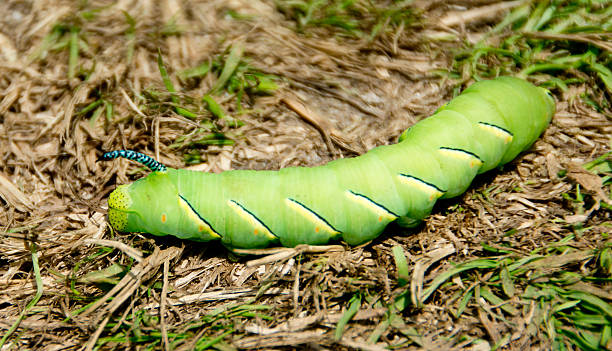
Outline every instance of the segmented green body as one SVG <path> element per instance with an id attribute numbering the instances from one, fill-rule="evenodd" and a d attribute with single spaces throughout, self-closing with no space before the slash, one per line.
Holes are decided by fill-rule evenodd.
<path id="1" fill-rule="evenodd" d="M 156 235 L 174 235 L 180 238 L 203 241 L 219 239 L 228 247 L 255 248 L 279 243 L 290 247 L 300 244 L 324 244 L 333 239 L 341 239 L 354 246 L 377 237 L 389 223 L 403 217 L 414 223 L 428 215 L 437 199 L 457 196 L 466 190 L 476 175 L 506 163 L 531 146 L 547 126 L 554 112 L 554 101 L 547 91 L 519 79 L 505 77 L 474 84 L 430 117 L 418 123 L 403 133 L 398 144 L 378 147 L 359 157 L 333 161 L 325 165 L 311 168 L 286 168 L 279 171 L 260 171 L 238 170 L 217 174 L 171 169 L 155 172 L 132 184 L 118 187 L 109 197 L 109 217 L 112 226 L 121 231 L 146 232 Z"/>

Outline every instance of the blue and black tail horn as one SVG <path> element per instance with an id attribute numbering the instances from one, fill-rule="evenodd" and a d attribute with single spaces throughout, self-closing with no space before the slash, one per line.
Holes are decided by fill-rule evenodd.
<path id="1" fill-rule="evenodd" d="M 135 161 L 147 167 L 152 171 L 164 172 L 167 170 L 166 166 L 157 161 L 153 158 L 147 155 L 131 150 L 114 150 L 116 151 L 106 152 L 101 156 L 100 160 L 107 161 L 112 160 L 118 158 L 125 158 L 129 160 Z"/>

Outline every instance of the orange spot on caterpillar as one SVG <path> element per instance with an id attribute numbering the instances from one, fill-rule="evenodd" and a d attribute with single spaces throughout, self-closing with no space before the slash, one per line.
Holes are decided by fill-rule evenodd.
<path id="1" fill-rule="evenodd" d="M 164 223 L 165 223 L 167 219 L 166 214 L 162 214 L 161 218 L 161 222 Z"/>
<path id="2" fill-rule="evenodd" d="M 256 229 L 254 229 L 254 234 L 257 235 L 258 234 L 258 230 Z"/>
<path id="3" fill-rule="evenodd" d="M 382 222 L 382 216 L 379 216 L 378 219 L 379 222 Z"/>
<path id="4" fill-rule="evenodd" d="M 203 225 L 199 225 L 198 229 L 200 232 L 204 230 L 205 229 Z"/>
<path id="5" fill-rule="evenodd" d="M 316 233 L 319 233 L 320 229 L 319 227 L 316 227 L 315 230 Z"/>

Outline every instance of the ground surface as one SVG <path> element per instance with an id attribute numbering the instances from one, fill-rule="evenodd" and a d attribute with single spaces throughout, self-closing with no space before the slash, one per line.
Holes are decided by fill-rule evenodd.
<path id="1" fill-rule="evenodd" d="M 612 6 L 585 2 L 418 1 L 414 2 L 216 1 L 9 1 L 0 3 L 0 231 L 0 330 L 2 350 L 106 348 L 206 349 L 304 348 L 380 350 L 389 347 L 404 349 L 487 349 L 612 348 L 610 201 L 609 195 L 611 115 L 609 102 L 612 86 L 610 32 Z M 499 74 L 516 74 L 552 89 L 559 107 L 551 125 L 533 148 L 506 167 L 478 178 L 465 196 L 439 204 L 423 225 L 410 232 L 393 226 L 379 239 L 357 248 L 335 245 L 320 249 L 308 247 L 262 252 L 263 256 L 236 256 L 217 244 L 187 243 L 176 239 L 112 233 L 106 222 L 106 200 L 112 188 L 147 175 L 147 171 L 128 161 L 95 162 L 104 151 L 126 148 L 144 152 L 172 167 L 217 172 L 232 169 L 276 169 L 288 166 L 315 166 L 336 158 L 360 155 L 372 147 L 395 142 L 402 131 L 426 116 L 474 80 Z M 158 49 L 167 72 L 165 84 L 158 63 Z M 201 100 L 208 93 L 223 112 Z"/>

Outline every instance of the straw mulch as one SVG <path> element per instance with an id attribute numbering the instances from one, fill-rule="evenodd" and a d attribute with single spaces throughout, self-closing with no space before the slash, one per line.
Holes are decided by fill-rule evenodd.
<path id="1" fill-rule="evenodd" d="M 415 3 L 415 25 L 383 33 L 373 41 L 330 34 L 329 29 L 317 28 L 300 35 L 294 25 L 272 2 L 258 1 L 72 1 L 50 0 L 30 2 L 11 0 L 0 3 L 0 207 L 0 334 L 4 336 L 26 308 L 28 312 L 4 346 L 54 350 L 88 348 L 103 342 L 106 347 L 132 348 L 142 344 L 194 348 L 200 338 L 222 336 L 219 348 L 338 347 L 378 350 L 409 337 L 392 328 L 384 329 L 376 344 L 365 340 L 386 316 L 386 305 L 400 290 L 391 248 L 401 244 L 412 267 L 419 261 L 424 274 L 412 283 L 420 287 L 451 264 L 483 255 L 481 242 L 509 244 L 524 253 L 564 236 L 570 229 L 549 219 L 575 215 L 560 194 L 570 191 L 576 183 L 556 176 L 561 169 L 593 159 L 609 149 L 610 119 L 571 98 L 580 91 L 561 96 L 555 121 L 529 152 L 503 170 L 481 177 L 464 197 L 440 205 L 422 227 L 410 233 L 395 227 L 378 240 L 361 247 L 330 246 L 321 252 L 309 247 L 281 251 L 280 255 L 252 263 L 257 256 L 234 256 L 217 243 L 195 244 L 174 239 L 112 233 L 106 221 L 106 200 L 111 190 L 148 173 L 129 161 L 96 162 L 103 151 L 126 148 L 148 153 L 170 167 L 185 168 L 185 153 L 200 159 L 194 169 L 216 172 L 232 169 L 276 169 L 289 166 L 315 166 L 336 158 L 356 156 L 375 146 L 395 142 L 398 134 L 451 98 L 454 83 L 432 72 L 447 69 L 458 41 L 432 41 L 447 31 L 468 41 L 504 13 L 497 8 L 462 21 L 454 12 L 462 6 L 443 2 Z M 278 76 L 279 89 L 270 95 L 248 94 L 243 97 L 243 112 L 237 109 L 236 96 L 226 92 L 216 97 L 227 113 L 245 123 L 237 129 L 201 108 L 195 120 L 176 114 L 157 67 L 158 47 L 181 101 L 199 100 L 216 83 L 214 74 L 193 80 L 177 79 L 180 71 L 224 57 L 237 45 L 244 47 L 243 60 L 257 72 Z M 461 346 L 459 335 L 467 335 L 495 341 L 489 327 L 509 328 L 477 315 L 475 308 L 458 320 L 446 310 L 444 290 L 428 299 L 423 307 L 403 311 L 404 327 L 416 330 L 422 347 L 435 350 Z M 197 134 L 200 120 L 212 120 L 217 129 L 235 141 L 235 145 L 199 145 L 171 147 L 181 137 Z M 356 291 L 363 295 L 362 305 L 338 341 L 334 337 L 335 328 Z M 595 248 L 606 213 L 593 212 L 593 229 L 582 238 L 581 245 Z M 95 119 L 94 111 L 82 110 L 100 98 L 113 107 L 107 120 L 105 107 Z M 259 315 L 239 314 L 233 306 L 267 306 Z M 203 317 L 221 307 L 233 312 L 214 322 Z M 546 347 L 546 338 L 530 338 L 522 344 Z M 37 285 L 31 252 L 37 254 L 41 280 Z M 77 61 L 70 57 L 71 40 L 78 43 Z M 487 188 L 495 189 L 488 201 L 478 194 Z M 25 307 L 36 296 L 37 287 L 43 291 L 35 306 Z M 510 228 L 519 228 L 521 236 L 503 236 Z M 158 334 L 149 341 L 136 337 Z M 158 101 L 153 104 L 150 93 L 155 91 Z M 132 27 L 124 12 L 135 20 Z M 512 193 L 518 187 L 528 191 Z"/>

